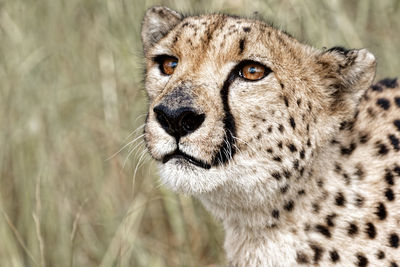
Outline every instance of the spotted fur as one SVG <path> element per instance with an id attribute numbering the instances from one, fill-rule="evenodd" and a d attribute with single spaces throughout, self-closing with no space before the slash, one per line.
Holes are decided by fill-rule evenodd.
<path id="1" fill-rule="evenodd" d="M 320 50 L 301 43 L 289 35 L 261 21 L 218 14 L 186 17 L 165 7 L 153 7 L 146 12 L 142 28 L 142 37 L 146 60 L 146 88 L 149 98 L 149 112 L 145 129 L 145 138 L 149 152 L 159 164 L 161 179 L 170 189 L 198 197 L 210 212 L 222 222 L 226 231 L 225 248 L 231 266 L 398 266 L 400 262 L 400 91 L 397 79 L 386 79 L 372 85 L 375 73 L 375 57 L 366 50 L 349 50 L 339 47 Z M 179 135 L 171 135 L 170 125 L 156 114 L 161 107 L 177 118 L 183 116 L 181 110 L 190 111 L 191 117 L 184 123 L 190 123 L 201 115 L 202 119 L 193 131 L 186 130 Z M 248 81 L 240 76 L 240 64 L 249 60 L 264 65 L 268 75 L 257 81 Z M 171 76 L 163 74 L 155 57 L 172 55 L 179 63 Z M 181 119 L 174 127 L 183 127 Z"/>

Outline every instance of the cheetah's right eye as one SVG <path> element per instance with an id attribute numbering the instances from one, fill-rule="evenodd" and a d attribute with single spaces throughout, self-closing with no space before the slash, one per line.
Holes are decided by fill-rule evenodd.
<path id="1" fill-rule="evenodd" d="M 261 79 L 265 77 L 270 72 L 271 72 L 268 68 L 261 64 L 256 62 L 248 61 L 250 62 L 243 62 L 240 67 L 239 71 L 239 75 L 246 80 L 251 81 L 256 81 Z"/>
<path id="2" fill-rule="evenodd" d="M 176 67 L 177 67 L 178 63 L 178 59 L 172 56 L 164 55 L 160 55 L 162 56 L 158 56 L 154 59 L 159 65 L 159 67 L 162 73 L 169 76 L 173 74 Z"/>

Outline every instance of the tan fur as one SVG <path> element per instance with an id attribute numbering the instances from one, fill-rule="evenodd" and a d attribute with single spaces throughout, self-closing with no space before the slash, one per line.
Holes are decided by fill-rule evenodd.
<path id="1" fill-rule="evenodd" d="M 174 191 L 193 195 L 201 200 L 208 210 L 222 222 L 226 231 L 225 250 L 232 266 L 293 266 L 302 265 L 335 266 L 400 266 L 400 249 L 397 245 L 400 232 L 400 145 L 395 143 L 400 139 L 400 90 L 395 80 L 386 80 L 370 89 L 375 73 L 375 57 L 366 50 L 345 50 L 341 49 L 321 50 L 302 44 L 290 36 L 258 20 L 247 19 L 218 14 L 184 18 L 176 12 L 163 7 L 155 7 L 148 10 L 143 23 L 142 36 L 146 59 L 146 88 L 150 102 L 145 132 L 145 138 L 150 153 L 159 163 L 161 180 Z M 177 141 L 161 127 L 152 109 L 160 104 L 177 108 L 183 102 L 173 99 L 174 95 L 185 95 L 190 107 L 205 115 L 205 120 L 197 130 L 178 139 L 180 151 L 213 166 L 209 169 L 204 169 L 178 157 L 162 164 L 163 157 L 177 149 Z M 257 61 L 273 71 L 259 81 L 249 82 L 240 77 L 227 81 L 234 68 L 243 60 Z M 163 75 L 154 59 L 158 55 L 175 56 L 179 65 L 171 76 Z M 228 160 L 224 163 L 218 155 L 224 143 L 229 143 Z M 233 142 L 227 142 L 228 130 L 233 132 Z"/>

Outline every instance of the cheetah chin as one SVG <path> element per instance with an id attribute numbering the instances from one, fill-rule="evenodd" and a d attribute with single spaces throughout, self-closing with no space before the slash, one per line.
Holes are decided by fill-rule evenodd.
<path id="1" fill-rule="evenodd" d="M 152 7 L 144 15 L 141 33 L 146 63 L 145 85 L 149 101 L 149 109 L 145 127 L 145 140 L 149 153 L 158 163 L 161 181 L 173 191 L 196 196 L 213 215 L 221 221 L 226 233 L 224 246 L 230 266 L 400 266 L 400 89 L 396 79 L 386 79 L 372 85 L 375 74 L 375 57 L 365 49 L 347 49 L 340 47 L 319 49 L 303 44 L 290 35 L 260 20 L 217 14 L 186 17 L 165 7 Z"/>

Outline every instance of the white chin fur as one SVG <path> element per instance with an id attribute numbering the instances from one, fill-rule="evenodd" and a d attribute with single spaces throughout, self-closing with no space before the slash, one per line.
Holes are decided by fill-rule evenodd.
<path id="1" fill-rule="evenodd" d="M 225 182 L 228 176 L 221 174 L 221 170 L 219 170 L 214 167 L 207 170 L 193 165 L 182 159 L 172 159 L 164 164 L 159 162 L 158 166 L 160 174 L 160 178 L 163 184 L 172 190 L 176 192 L 191 195 L 195 195 L 210 192 Z"/>

